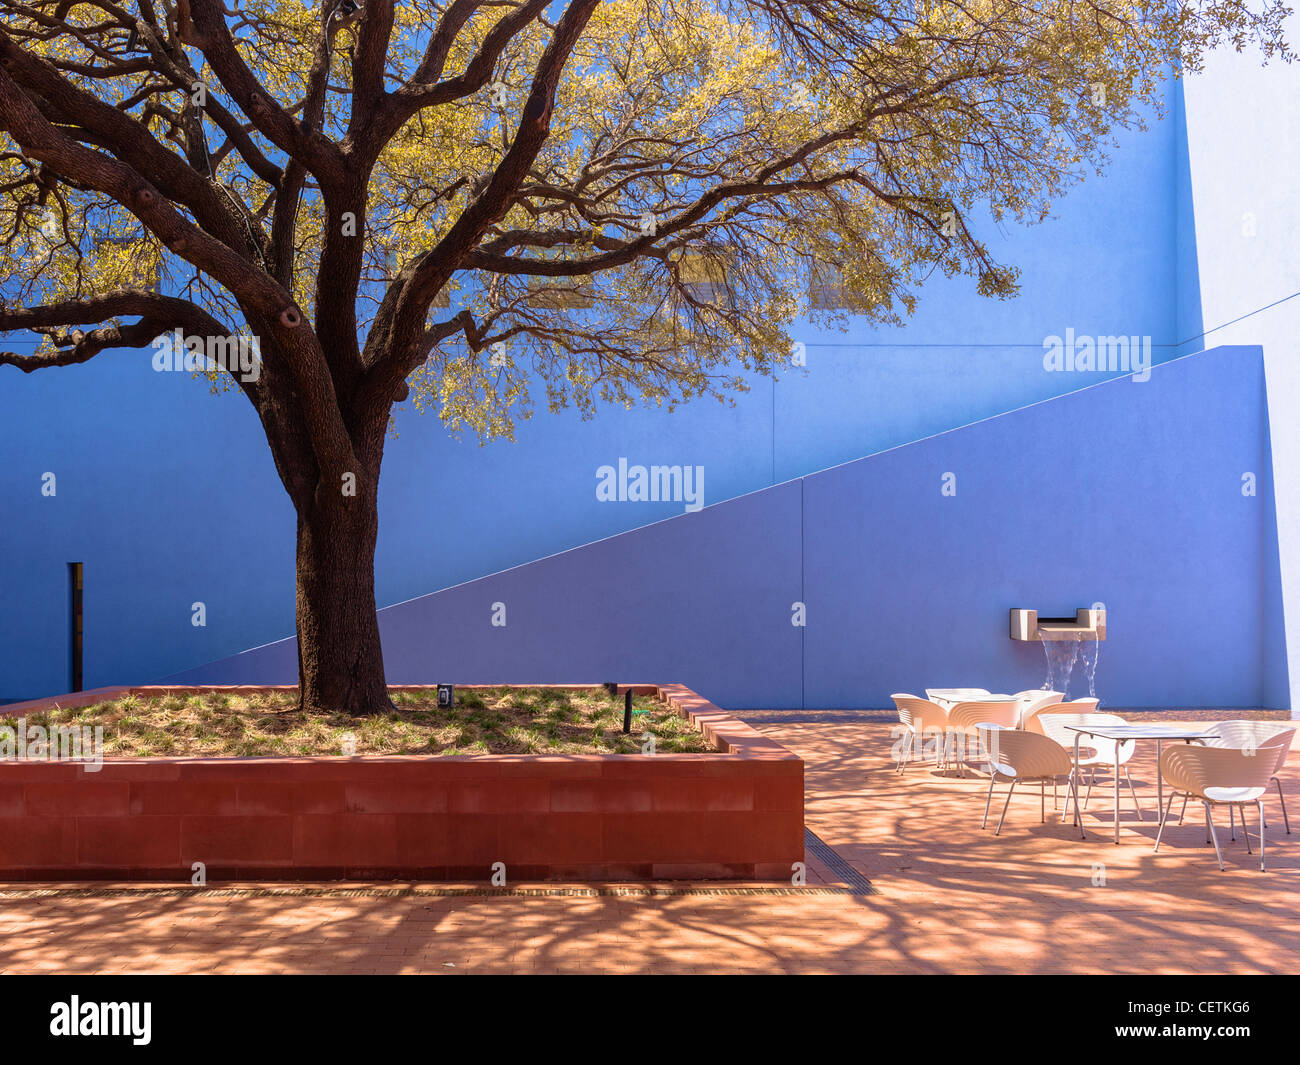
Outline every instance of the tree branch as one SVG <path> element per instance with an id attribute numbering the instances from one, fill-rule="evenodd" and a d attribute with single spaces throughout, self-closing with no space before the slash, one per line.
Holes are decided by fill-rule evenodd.
<path id="1" fill-rule="evenodd" d="M 0 28 L 0 66 L 16 82 L 37 95 L 37 100 L 67 123 L 92 131 L 96 144 L 112 146 L 108 150 L 139 173 L 154 174 L 154 182 L 165 196 L 188 207 L 202 226 L 228 246 L 246 248 L 249 255 L 254 253 L 237 221 L 213 184 L 175 153 L 160 145 L 142 124 L 125 113 L 72 84 L 43 59 L 21 49 L 4 30 Z"/>
<path id="2" fill-rule="evenodd" d="M 394 0 L 368 0 L 360 25 L 353 69 L 353 89 L 349 127 L 349 133 L 358 129 L 370 120 L 374 109 L 384 91 L 383 83 L 393 23 Z"/>
<path id="3" fill-rule="evenodd" d="M 0 307 L 0 333 L 25 328 L 49 334 L 50 328 L 102 323 L 123 315 L 141 315 L 138 322 L 126 325 L 111 322 L 88 332 L 69 330 L 55 342 L 59 349 L 52 353 L 25 355 L 0 351 L 0 365 L 13 365 L 25 373 L 44 368 L 84 363 L 109 347 L 144 347 L 160 336 L 176 328 L 186 329 L 191 335 L 228 336 L 232 331 L 206 311 L 187 300 L 139 290 L 124 289 L 102 295 L 32 307 Z M 257 405 L 257 382 L 236 379 Z"/>
<path id="4" fill-rule="evenodd" d="M 68 335 L 69 345 L 49 354 L 20 355 L 12 352 L 0 351 L 0 365 L 12 365 L 27 373 L 44 368 L 85 363 L 105 349 L 120 347 L 144 347 L 172 327 L 155 319 L 142 319 L 138 322 L 127 326 L 109 325 L 85 333 L 75 331 Z"/>
<path id="5" fill-rule="evenodd" d="M 30 157 L 44 163 L 65 178 L 98 190 L 125 207 L 174 252 L 215 278 L 235 295 L 245 309 L 269 324 L 274 350 L 283 354 L 296 382 L 314 451 L 323 470 L 330 473 L 359 469 L 319 342 L 291 297 L 269 276 L 223 243 L 189 223 L 152 185 L 125 163 L 81 145 L 54 128 L 40 114 L 0 64 L 0 127 L 7 130 Z"/>
<path id="6" fill-rule="evenodd" d="M 548 136 L 555 91 L 563 68 L 600 0 L 571 0 L 536 66 L 530 94 L 511 145 L 484 188 L 470 203 L 438 244 L 408 267 L 392 285 L 381 306 L 366 354 L 377 395 L 392 396 L 397 384 L 418 365 L 426 315 L 435 296 L 488 229 L 504 216 Z M 372 344 L 377 337 L 382 338 L 383 347 Z"/>
<path id="7" fill-rule="evenodd" d="M 193 27 L 182 27 L 181 40 L 199 48 L 227 91 L 257 128 L 271 141 L 295 159 L 299 160 L 322 182 L 337 182 L 345 171 L 343 156 L 337 146 L 319 131 L 308 131 L 281 106 L 250 70 L 240 54 L 226 24 L 224 10 L 219 0 L 188 0 Z"/>
<path id="8" fill-rule="evenodd" d="M 431 39 L 425 58 L 413 79 L 394 93 L 384 94 L 361 137 L 361 152 L 366 159 L 377 158 L 380 151 L 404 124 L 419 111 L 471 95 L 487 85 L 500 56 L 508 44 L 546 9 L 549 0 L 527 0 L 520 8 L 499 20 L 487 34 L 478 51 L 458 77 L 432 83 L 416 79 L 439 77 L 457 32 L 480 5 L 476 0 L 454 0 Z M 575 0 L 566 11 L 564 18 L 568 18 L 576 3 Z M 583 26 L 591 15 L 589 10 L 581 22 Z"/>

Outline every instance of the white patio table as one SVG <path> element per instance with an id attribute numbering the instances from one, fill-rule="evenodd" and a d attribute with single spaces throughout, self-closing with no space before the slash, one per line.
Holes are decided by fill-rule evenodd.
<path id="1" fill-rule="evenodd" d="M 1114 843 L 1119 844 L 1120 774 L 1118 743 L 1154 738 L 1157 744 L 1157 786 L 1158 792 L 1157 817 L 1163 808 L 1163 781 L 1159 766 L 1162 743 L 1167 740 L 1181 740 L 1188 743 L 1218 737 L 1214 729 L 1188 724 L 1154 722 L 1145 724 L 1129 724 L 1067 725 L 1066 728 L 1076 733 L 1073 749 L 1076 787 L 1079 779 L 1079 747 L 1082 736 L 1099 737 L 1116 742 L 1116 763 L 1114 767 Z M 1081 814 L 1076 808 L 1076 822 L 1080 828 L 1082 838 L 1086 838 Z"/>
<path id="2" fill-rule="evenodd" d="M 980 690 L 959 688 L 936 688 L 934 689 L 925 689 L 927 698 L 947 708 L 960 702 L 991 702 L 1014 701 L 1016 697 L 1011 695 L 1003 694 L 991 694 Z"/>

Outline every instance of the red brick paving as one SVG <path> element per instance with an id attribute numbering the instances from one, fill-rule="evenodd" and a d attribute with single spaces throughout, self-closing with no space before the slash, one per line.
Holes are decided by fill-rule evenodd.
<path id="1" fill-rule="evenodd" d="M 1121 845 L 1110 843 L 1109 792 L 1093 793 L 1087 842 L 1052 815 L 1040 825 L 1037 794 L 1016 795 L 1000 838 L 979 829 L 986 779 L 953 779 L 916 766 L 900 778 L 892 771 L 887 722 L 822 722 L 760 726 L 807 760 L 808 825 L 872 880 L 880 895 L 770 895 L 403 897 L 204 896 L 24 897 L 0 899 L 0 972 L 284 972 L 289 973 L 692 972 L 1296 972 L 1300 966 L 1300 771 L 1296 754 L 1283 772 L 1296 834 L 1286 836 L 1273 798 L 1268 873 L 1222 833 L 1227 872 L 1219 872 L 1199 819 L 1169 830 L 1159 856 L 1150 852 L 1155 830 L 1152 745 L 1143 745 L 1131 766 L 1148 818 L 1140 824 L 1122 807 Z M 825 883 L 829 875 L 813 863 L 808 883 Z M 1104 864 L 1105 886 L 1093 886 L 1094 863 Z"/>

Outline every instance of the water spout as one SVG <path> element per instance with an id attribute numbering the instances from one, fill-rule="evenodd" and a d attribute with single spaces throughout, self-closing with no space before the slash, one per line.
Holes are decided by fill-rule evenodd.
<path id="1" fill-rule="evenodd" d="M 1080 643 L 1078 652 L 1088 685 L 1088 696 L 1096 699 L 1095 684 L 1095 674 L 1099 656 L 1099 641 L 1094 639 Z"/>
<path id="2" fill-rule="evenodd" d="M 1069 688 L 1073 667 L 1079 654 L 1080 642 L 1071 638 L 1062 640 L 1043 640 L 1042 645 L 1047 659 L 1048 673 L 1043 690 L 1058 690 L 1062 692 L 1064 701 L 1070 701 Z M 1093 664 L 1095 669 L 1096 656 L 1094 653 Z"/>

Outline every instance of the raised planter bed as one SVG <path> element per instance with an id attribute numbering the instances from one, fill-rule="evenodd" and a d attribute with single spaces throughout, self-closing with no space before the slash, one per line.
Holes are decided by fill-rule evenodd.
<path id="1" fill-rule="evenodd" d="M 106 760 L 98 767 L 59 761 L 0 761 L 0 880 L 191 880 L 195 863 L 203 863 L 207 880 L 359 879 L 490 880 L 494 863 L 504 863 L 506 880 L 736 879 L 789 880 L 793 863 L 803 860 L 803 762 L 794 754 L 681 685 L 624 685 L 667 701 L 711 738 L 717 753 L 636 755 L 611 754 L 264 758 L 150 758 Z M 105 689 L 4 707 L 0 712 L 13 719 L 57 704 L 96 702 L 131 693 L 146 696 L 177 690 L 247 692 L 250 688 L 145 688 Z"/>

